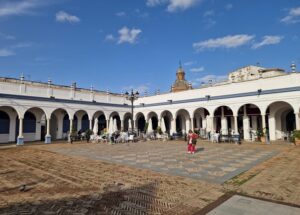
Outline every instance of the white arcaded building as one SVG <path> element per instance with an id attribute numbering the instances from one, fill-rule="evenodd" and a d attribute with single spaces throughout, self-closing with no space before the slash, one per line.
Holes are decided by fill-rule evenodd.
<path id="1" fill-rule="evenodd" d="M 260 129 L 268 128 L 270 141 L 284 140 L 293 129 L 300 129 L 299 113 L 300 109 L 300 73 L 296 72 L 294 65 L 291 72 L 287 73 L 281 69 L 270 69 L 254 66 L 248 66 L 229 73 L 228 80 L 217 83 L 212 82 L 195 89 L 189 88 L 183 91 L 166 93 L 158 95 L 140 97 L 134 104 L 134 114 L 133 118 L 135 130 L 143 131 L 147 121 L 151 118 L 153 123 L 153 129 L 157 128 L 163 119 L 170 134 L 177 132 L 185 132 L 191 129 L 199 129 L 205 133 L 240 134 L 244 140 L 251 140 L 251 134 Z M 104 129 L 110 123 L 110 119 L 117 119 L 118 129 L 123 130 L 128 130 L 128 121 L 131 117 L 131 104 L 126 99 L 124 95 L 87 89 L 77 88 L 76 84 L 69 86 L 54 85 L 50 81 L 43 83 L 27 81 L 22 76 L 20 79 L 0 78 L 0 143 L 15 142 L 19 144 L 29 141 L 38 141 L 42 140 L 49 144 L 53 140 L 65 139 L 71 128 L 76 128 L 77 131 L 92 128 L 97 117 L 99 125 L 99 130 Z M 184 77 L 184 70 L 180 67 L 177 73 Z"/>

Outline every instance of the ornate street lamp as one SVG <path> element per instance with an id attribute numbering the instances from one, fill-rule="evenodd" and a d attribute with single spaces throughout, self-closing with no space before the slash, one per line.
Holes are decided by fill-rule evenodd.
<path id="1" fill-rule="evenodd" d="M 139 95 L 139 93 L 137 90 L 134 94 L 133 90 L 132 88 L 131 93 L 126 92 L 125 94 L 127 101 L 128 99 L 131 103 L 131 116 L 132 114 L 131 127 L 131 128 L 133 132 L 134 122 L 133 107 L 133 102 L 138 99 Z"/>

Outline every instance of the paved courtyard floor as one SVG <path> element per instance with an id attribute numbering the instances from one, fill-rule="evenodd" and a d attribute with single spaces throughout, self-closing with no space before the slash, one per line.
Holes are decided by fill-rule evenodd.
<path id="1" fill-rule="evenodd" d="M 114 145 L 77 143 L 73 144 L 59 143 L 48 145 L 29 144 L 23 147 L 0 147 L 0 214 L 131 214 L 206 214 L 219 206 L 219 202 L 224 196 L 238 194 L 251 196 L 268 201 L 275 201 L 278 208 L 284 203 L 289 204 L 295 208 L 300 206 L 300 147 L 281 145 L 241 144 L 243 145 L 200 143 L 196 154 L 187 154 L 185 142 L 146 142 Z"/>
<path id="2" fill-rule="evenodd" d="M 244 149 L 242 150 L 236 145 L 232 145 L 228 147 L 216 147 L 219 145 L 208 145 L 198 144 L 197 152 L 194 154 L 188 154 L 186 144 L 176 143 L 167 144 L 151 142 L 137 142 L 139 143 L 119 144 L 110 145 L 98 144 L 88 145 L 85 147 L 73 147 L 49 148 L 49 150 L 67 155 L 78 156 L 94 160 L 100 160 L 133 166 L 140 168 L 146 168 L 158 172 L 162 172 L 168 174 L 182 176 L 207 181 L 207 182 L 220 184 L 249 169 L 259 163 L 279 153 L 275 150 L 267 150 L 259 148 Z"/>

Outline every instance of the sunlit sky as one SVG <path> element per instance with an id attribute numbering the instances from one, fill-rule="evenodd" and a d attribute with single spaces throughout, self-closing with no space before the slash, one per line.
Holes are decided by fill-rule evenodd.
<path id="1" fill-rule="evenodd" d="M 18 78 L 22 72 L 27 80 L 47 82 L 49 77 L 56 84 L 70 85 L 75 81 L 79 87 L 88 88 L 92 85 L 96 89 L 120 93 L 131 88 L 137 89 L 142 93 L 146 90 L 150 94 L 158 89 L 163 92 L 168 91 L 175 79 L 175 75 L 180 60 L 186 73 L 186 79 L 196 87 L 201 83 L 211 79 L 218 80 L 224 78 L 229 72 L 248 65 L 260 65 L 264 67 L 271 67 L 282 68 L 289 71 L 292 62 L 300 64 L 300 0 L 295 0 L 154 0 L 0 0 L 0 76 Z"/>

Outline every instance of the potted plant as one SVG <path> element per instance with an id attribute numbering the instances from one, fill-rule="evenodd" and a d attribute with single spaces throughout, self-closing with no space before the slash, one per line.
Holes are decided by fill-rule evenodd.
<path id="1" fill-rule="evenodd" d="M 294 130 L 293 132 L 293 136 L 295 145 L 296 145 L 300 146 L 300 130 Z"/>
<path id="2" fill-rule="evenodd" d="M 257 140 L 261 142 L 266 142 L 266 141 L 263 130 L 259 129 L 259 131 L 258 129 L 256 133 L 257 137 Z"/>

